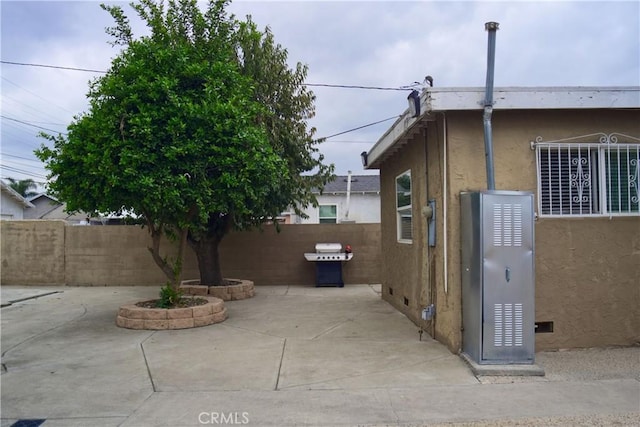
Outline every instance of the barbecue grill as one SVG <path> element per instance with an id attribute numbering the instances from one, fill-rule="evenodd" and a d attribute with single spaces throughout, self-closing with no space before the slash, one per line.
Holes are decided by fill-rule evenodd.
<path id="1" fill-rule="evenodd" d="M 316 252 L 312 253 L 305 253 L 304 256 L 307 261 L 316 262 L 316 287 L 325 286 L 332 286 L 343 287 L 344 283 L 342 277 L 342 263 L 351 260 L 353 256 L 350 245 L 346 245 L 344 253 L 340 243 L 316 243 L 315 248 Z"/>

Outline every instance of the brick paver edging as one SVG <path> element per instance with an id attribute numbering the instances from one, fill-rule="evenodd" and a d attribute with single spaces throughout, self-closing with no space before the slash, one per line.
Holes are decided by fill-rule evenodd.
<path id="1" fill-rule="evenodd" d="M 253 297 L 255 294 L 254 282 L 249 280 L 235 279 L 225 279 L 239 283 L 225 286 L 210 286 L 200 285 L 200 279 L 196 279 L 192 280 L 183 280 L 180 287 L 184 294 L 190 295 L 209 296 L 220 298 L 225 301 L 240 300 Z"/>
<path id="2" fill-rule="evenodd" d="M 184 329 L 204 326 L 224 321 L 227 317 L 226 309 L 224 306 L 224 301 L 219 298 L 211 297 L 201 297 L 210 301 L 202 305 L 184 308 L 172 308 L 168 309 L 160 308 L 149 308 L 139 307 L 134 303 L 124 305 L 120 307 L 116 321 L 117 326 L 130 329 L 159 330 L 174 329 Z"/>

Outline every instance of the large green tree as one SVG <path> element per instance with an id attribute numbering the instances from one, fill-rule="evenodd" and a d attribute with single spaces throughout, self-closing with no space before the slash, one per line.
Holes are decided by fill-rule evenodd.
<path id="1" fill-rule="evenodd" d="M 151 233 L 153 244 L 150 248 L 153 258 L 175 285 L 179 284 L 181 264 L 188 233 L 198 236 L 213 232 L 221 238 L 234 226 L 259 222 L 278 213 L 277 204 L 270 199 L 290 176 L 290 168 L 271 143 L 265 125 L 259 120 L 268 110 L 255 99 L 254 81 L 241 71 L 237 57 L 237 23 L 224 12 L 228 2 L 223 0 L 211 1 L 203 13 L 194 0 L 169 1 L 167 5 L 150 0 L 142 0 L 132 6 L 149 29 L 149 35 L 135 39 L 124 11 L 116 6 L 101 6 L 115 18 L 116 26 L 107 30 L 114 38 L 113 44 L 125 47 L 114 59 L 108 73 L 90 84 L 88 112 L 75 118 L 69 127 L 67 136 L 43 135 L 53 143 L 53 148 L 42 147 L 37 153 L 50 171 L 50 188 L 72 211 L 101 212 L 133 212 L 141 217 Z M 160 254 L 160 238 L 166 234 L 177 237 L 180 243 L 177 258 L 170 260 Z M 221 280 L 219 263 L 216 258 L 217 280 Z"/>
<path id="2" fill-rule="evenodd" d="M 299 61 L 293 69 L 288 66 L 288 51 L 275 42 L 274 36 L 268 27 L 263 31 L 259 30 L 249 16 L 245 22 L 240 23 L 234 40 L 237 59 L 242 74 L 253 81 L 253 99 L 263 107 L 257 118 L 258 123 L 265 129 L 271 147 L 286 163 L 288 170 L 287 179 L 274 180 L 272 190 L 264 200 L 264 212 L 250 212 L 246 215 L 234 215 L 232 224 L 228 216 L 220 217 L 220 212 L 211 212 L 207 229 L 189 233 L 189 242 L 197 254 L 201 283 L 211 285 L 223 284 L 218 251 L 219 244 L 229 227 L 242 228 L 253 226 L 277 215 L 291 205 L 299 215 L 304 215 L 302 208 L 317 202 L 313 191 L 324 186 L 333 176 L 333 165 L 324 165 L 322 155 L 318 149 L 319 140 L 314 139 L 315 129 L 308 126 L 307 121 L 315 115 L 315 95 L 304 86 L 308 68 Z"/>
<path id="3" fill-rule="evenodd" d="M 131 5 L 149 29 L 150 35 L 135 39 L 127 16 L 119 6 L 102 6 L 114 18 L 115 26 L 106 30 L 114 37 L 112 44 L 125 48 L 114 60 L 108 74 L 91 83 L 89 92 L 90 110 L 72 121 L 67 137 L 43 135 L 53 143 L 53 148 L 42 147 L 37 153 L 51 171 L 50 189 L 72 209 L 93 212 L 132 212 L 141 217 L 151 233 L 153 245 L 150 249 L 156 262 L 176 285 L 187 240 L 197 253 L 202 284 L 219 285 L 224 283 L 219 258 L 219 243 L 230 230 L 252 227 L 273 219 L 288 206 L 300 207 L 317 203 L 311 190 L 322 187 L 332 176 L 333 166 L 325 165 L 307 121 L 314 113 L 314 95 L 303 86 L 308 68 L 298 63 L 294 70 L 287 66 L 287 51 L 275 42 L 271 30 L 259 31 L 250 19 L 242 23 L 226 13 L 227 0 L 211 0 L 202 12 L 194 0 L 157 1 L 142 0 Z M 172 262 L 160 254 L 160 240 L 163 235 L 175 236 L 180 243 L 177 257 Z"/>

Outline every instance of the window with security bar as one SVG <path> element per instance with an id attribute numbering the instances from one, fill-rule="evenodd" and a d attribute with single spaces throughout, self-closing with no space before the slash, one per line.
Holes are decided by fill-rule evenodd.
<path id="1" fill-rule="evenodd" d="M 396 198 L 398 241 L 404 243 L 412 243 L 412 204 L 411 181 L 411 175 L 410 170 L 396 177 Z"/>
<path id="2" fill-rule="evenodd" d="M 540 136 L 531 144 L 536 151 L 538 178 L 538 212 L 542 216 L 640 216 L 640 138 L 619 134 L 593 134 L 584 136 L 554 141 L 543 141 Z"/>

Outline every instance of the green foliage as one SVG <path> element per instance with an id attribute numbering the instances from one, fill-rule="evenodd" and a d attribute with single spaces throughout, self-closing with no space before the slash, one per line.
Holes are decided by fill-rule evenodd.
<path id="1" fill-rule="evenodd" d="M 215 246 L 231 228 L 244 228 L 259 224 L 278 215 L 290 205 L 316 203 L 311 190 L 331 178 L 332 167 L 323 165 L 312 137 L 314 130 L 307 128 L 306 119 L 313 117 L 313 94 L 302 85 L 307 71 L 300 63 L 295 70 L 288 69 L 286 50 L 275 44 L 271 32 L 260 33 L 250 20 L 242 24 L 226 14 L 227 0 L 211 0 L 203 12 L 194 0 L 172 0 L 167 3 L 150 0 L 140 0 L 131 6 L 149 29 L 149 35 L 135 39 L 126 14 L 119 6 L 102 6 L 114 19 L 115 25 L 106 31 L 115 38 L 111 44 L 125 47 L 114 59 L 107 74 L 91 82 L 88 94 L 90 110 L 77 116 L 69 126 L 67 136 L 42 134 L 53 146 L 42 146 L 36 153 L 50 171 L 49 190 L 67 205 L 69 211 L 100 212 L 132 212 L 144 219 L 154 240 L 152 254 L 167 276 L 176 284 L 175 266 L 159 256 L 159 236 L 215 236 Z"/>
<path id="2" fill-rule="evenodd" d="M 161 288 L 160 293 L 160 298 L 157 303 L 158 308 L 171 308 L 176 306 L 180 301 L 182 297 L 182 290 L 173 286 L 169 281 L 165 286 Z"/>
<path id="3" fill-rule="evenodd" d="M 10 177 L 6 178 L 9 183 L 9 187 L 14 190 L 22 196 L 26 198 L 36 195 L 37 193 L 31 190 L 37 189 L 37 184 L 31 179 L 17 180 L 13 178 Z"/>
<path id="4" fill-rule="evenodd" d="M 238 45 L 237 49 L 242 73 L 254 81 L 254 97 L 265 109 L 258 119 L 264 124 L 271 146 L 287 163 L 290 179 L 282 181 L 270 199 L 280 212 L 289 205 L 293 206 L 299 215 L 304 215 L 300 208 L 318 204 L 312 191 L 322 187 L 333 178 L 334 165 L 325 165 L 323 155 L 319 152 L 318 145 L 322 142 L 314 138 L 315 128 L 308 128 L 307 120 L 315 116 L 315 96 L 304 84 L 308 71 L 308 67 L 298 62 L 293 69 L 288 66 L 288 51 L 275 41 L 274 35 L 268 27 L 262 32 L 258 30 L 256 25 L 249 16 L 246 21 L 240 24 L 237 39 Z"/>

